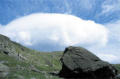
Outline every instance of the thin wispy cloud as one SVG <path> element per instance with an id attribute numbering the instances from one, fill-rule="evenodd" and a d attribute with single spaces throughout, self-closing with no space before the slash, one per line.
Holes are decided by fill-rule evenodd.
<path id="1" fill-rule="evenodd" d="M 95 2 L 95 0 L 79 0 L 80 2 L 81 8 L 83 8 L 87 10 L 91 10 L 94 6 Z"/>
<path id="2" fill-rule="evenodd" d="M 102 14 L 109 13 L 117 11 L 120 11 L 120 0 L 108 0 L 104 1 L 104 3 L 102 5 L 102 10 L 103 8 L 102 13 Z"/>

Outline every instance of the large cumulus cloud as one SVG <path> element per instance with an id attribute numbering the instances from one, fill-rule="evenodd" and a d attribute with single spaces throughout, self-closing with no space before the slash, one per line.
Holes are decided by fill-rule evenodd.
<path id="1" fill-rule="evenodd" d="M 97 24 L 92 21 L 86 21 L 74 16 L 65 14 L 43 14 L 39 13 L 41 14 L 34 14 L 26 16 L 23 17 L 18 19 L 14 20 L 2 28 L 2 30 L 0 30 L 1 33 L 9 37 L 13 40 L 25 45 L 29 46 L 33 46 L 37 44 L 42 45 L 45 43 L 50 44 L 48 43 L 52 44 L 49 46 L 59 45 L 65 47 L 63 46 L 76 45 L 99 45 L 97 46 L 105 45 L 107 41 L 108 31 L 105 27 L 99 24 Z M 46 48 L 47 50 L 47 45 Z"/>
<path id="2" fill-rule="evenodd" d="M 54 14 L 44 13 L 36 13 L 38 14 L 33 14 L 19 18 L 14 20 L 8 24 L 3 26 L 1 24 L 0 29 L 0 33 L 5 35 L 11 38 L 11 40 L 15 41 L 29 47 L 43 51 L 51 51 L 62 50 L 67 46 L 73 45 L 76 46 L 82 46 L 88 49 L 93 52 L 98 56 L 104 60 L 107 61 L 114 63 L 118 63 L 120 59 L 119 58 L 119 53 L 118 55 L 115 45 L 117 44 L 111 42 L 111 35 L 114 29 L 113 29 L 110 27 L 106 27 L 102 25 L 89 20 L 84 20 L 75 16 L 71 15 L 63 14 L 58 14 L 52 13 Z M 116 53 L 113 52 L 116 50 Z M 105 26 L 109 26 L 111 25 L 107 25 Z M 109 34 L 110 36 L 108 39 Z M 113 36 L 112 38 L 114 38 Z"/>

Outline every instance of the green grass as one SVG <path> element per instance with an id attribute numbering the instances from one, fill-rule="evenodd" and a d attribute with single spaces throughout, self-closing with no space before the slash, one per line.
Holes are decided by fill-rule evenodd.
<path id="1" fill-rule="evenodd" d="M 20 57 L 11 56 L 4 54 L 3 51 L 0 50 L 0 62 L 2 61 L 4 65 L 8 66 L 10 68 L 10 72 L 6 77 L 5 79 L 62 79 L 56 76 L 54 76 L 48 73 L 54 72 L 58 72 L 61 68 L 61 66 L 60 59 L 63 53 L 61 52 L 51 52 L 53 53 L 40 52 L 33 50 L 27 48 L 17 43 L 10 41 L 7 37 L 1 36 L 0 37 L 0 43 L 5 43 L 5 48 L 6 46 L 8 47 L 4 49 L 9 49 L 7 48 L 14 50 L 16 55 L 18 55 L 18 54 L 24 57 L 26 59 L 18 58 Z M 116 65 L 115 66 L 119 72 L 120 73 L 120 65 L 118 64 Z M 34 71 L 32 68 L 33 67 L 39 71 L 39 72 Z"/>
<path id="2" fill-rule="evenodd" d="M 120 74 L 120 64 L 116 64 L 114 65 L 116 69 L 117 69 L 119 74 Z"/>
<path id="3" fill-rule="evenodd" d="M 14 47 L 16 48 L 16 52 L 20 52 L 18 53 L 20 54 L 26 58 L 27 60 L 24 61 L 32 64 L 33 64 L 39 68 L 39 69 L 48 71 L 55 70 L 53 71 L 57 70 L 56 71 L 60 69 L 61 69 L 61 65 L 60 61 L 59 61 L 62 54 L 62 52 L 56 52 L 50 53 L 40 52 L 26 48 L 20 45 L 21 44 L 14 43 L 15 46 Z"/>
<path id="4" fill-rule="evenodd" d="M 16 54 L 18 54 L 18 52 L 21 56 L 25 57 L 25 60 L 22 59 L 18 57 L 17 58 L 12 56 L 9 56 L 5 54 L 1 51 L 0 54 L 0 61 L 4 61 L 4 63 L 2 63 L 10 68 L 10 72 L 8 76 L 4 79 L 19 79 L 20 77 L 24 77 L 26 79 L 33 79 L 31 78 L 35 79 L 33 78 L 38 79 L 60 79 L 59 77 L 48 74 L 51 72 L 59 71 L 61 69 L 61 65 L 60 61 L 59 61 L 62 54 L 62 52 L 56 52 L 50 53 L 40 52 L 33 50 L 27 48 L 17 43 L 14 42 L 9 44 L 12 45 L 15 50 Z M 32 70 L 31 69 L 31 65 L 35 67 L 33 68 L 35 68 L 41 72 L 36 72 Z"/>
<path id="5" fill-rule="evenodd" d="M 58 59 L 60 59 L 56 57 L 58 56 L 53 57 L 54 55 L 54 54 L 50 53 L 41 53 L 37 52 L 33 55 L 30 57 L 33 57 L 28 59 L 24 61 L 19 60 L 21 61 L 15 59 L 15 58 L 9 56 L 5 54 L 0 52 L 0 61 L 4 61 L 4 65 L 8 66 L 10 69 L 10 74 L 4 79 L 19 79 L 20 76 L 21 78 L 21 76 L 25 78 L 25 79 L 29 79 L 33 78 L 38 79 L 60 79 L 59 77 L 53 76 L 47 73 L 50 73 L 48 72 L 58 71 L 62 68 L 61 67 Z M 35 72 L 31 70 L 31 65 L 35 65 L 33 66 L 38 70 L 42 72 Z M 50 60 L 45 60 L 45 58 L 48 59 Z M 47 65 L 47 66 L 44 65 L 48 64 Z M 55 54 L 55 56 L 56 55 L 58 54 Z M 59 54 L 58 55 L 59 57 Z M 43 72 L 45 73 L 42 73 Z"/>

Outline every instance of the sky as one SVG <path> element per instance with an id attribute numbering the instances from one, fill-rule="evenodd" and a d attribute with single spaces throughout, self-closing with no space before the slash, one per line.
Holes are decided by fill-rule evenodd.
<path id="1" fill-rule="evenodd" d="M 65 47 L 70 46 L 81 46 L 89 50 L 101 58 L 102 60 L 107 61 L 111 63 L 120 63 L 120 48 L 119 50 L 120 44 L 120 30 L 119 32 L 120 26 L 120 0 L 0 0 L 0 34 L 7 35 L 10 39 L 30 48 L 42 51 L 60 51 L 65 49 Z"/>

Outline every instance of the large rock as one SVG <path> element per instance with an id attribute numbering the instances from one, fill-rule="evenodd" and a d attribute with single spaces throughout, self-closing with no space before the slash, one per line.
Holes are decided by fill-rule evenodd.
<path id="1" fill-rule="evenodd" d="M 62 64 L 62 68 L 60 72 L 59 73 L 60 76 L 63 77 L 70 79 L 70 78 L 73 79 L 114 79 L 114 78 L 117 74 L 117 70 L 110 64 L 101 60 L 96 56 L 87 50 L 83 48 L 79 47 L 71 47 L 73 46 L 66 48 L 63 55 L 61 59 Z"/>

